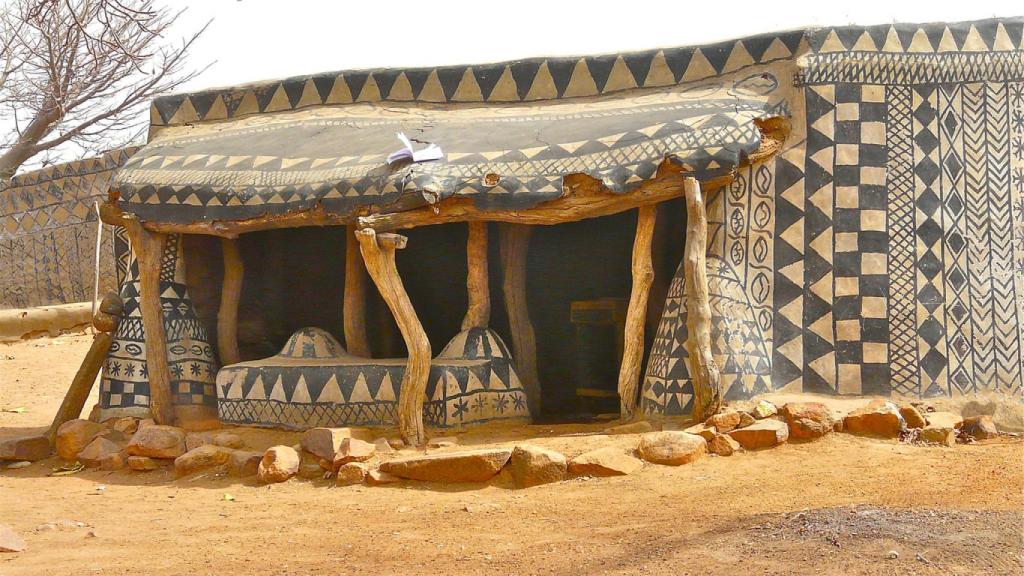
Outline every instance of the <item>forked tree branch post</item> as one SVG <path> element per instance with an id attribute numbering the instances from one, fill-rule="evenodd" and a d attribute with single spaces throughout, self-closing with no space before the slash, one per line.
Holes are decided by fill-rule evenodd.
<path id="1" fill-rule="evenodd" d="M 114 339 L 114 334 L 123 311 L 123 302 L 117 294 L 109 293 L 102 300 L 97 311 L 92 320 L 92 325 L 97 331 L 90 347 L 66 394 L 64 399 L 56 414 L 46 435 L 51 447 L 55 445 L 57 432 L 61 425 L 80 416 L 87 401 Z"/>
<path id="2" fill-rule="evenodd" d="M 431 360 L 431 347 L 427 336 L 418 318 L 398 273 L 395 261 L 395 250 L 405 248 L 407 238 L 396 234 L 377 234 L 373 229 L 364 229 L 356 232 L 363 258 L 370 276 L 390 309 L 403 337 L 409 354 L 405 372 L 401 383 L 398 414 L 400 432 L 405 442 L 411 445 L 421 445 L 425 443 L 426 437 L 423 421 L 423 407 Z"/>
<path id="3" fill-rule="evenodd" d="M 623 421 L 632 420 L 636 414 L 637 394 L 645 341 L 645 322 L 649 294 L 654 277 L 654 270 L 652 262 L 652 239 L 656 221 L 657 205 L 642 205 L 637 210 L 637 223 L 632 254 L 632 285 L 625 323 L 623 356 L 619 374 L 618 389 L 620 397 L 620 416 Z"/>
<path id="4" fill-rule="evenodd" d="M 237 332 L 238 324 L 238 310 L 244 275 L 244 268 L 236 239 L 221 239 L 224 270 L 220 306 L 217 318 L 217 329 L 218 349 L 222 366 L 240 362 Z"/>
<path id="5" fill-rule="evenodd" d="M 148 377 L 150 388 L 150 411 L 155 423 L 169 425 L 174 423 L 174 414 L 172 400 L 170 371 L 167 356 L 167 347 L 160 296 L 160 266 L 166 235 L 147 231 L 138 220 L 132 217 L 124 217 L 122 223 L 130 240 L 138 262 L 140 289 L 139 303 L 143 326 Z"/>
<path id="6" fill-rule="evenodd" d="M 527 298 L 527 258 L 532 227 L 526 225 L 500 223 L 500 255 L 503 273 L 503 293 L 509 324 L 514 365 L 527 396 L 527 402 L 531 415 L 535 418 L 540 415 L 541 405 L 541 391 L 537 367 L 536 342 L 534 329 L 530 319 Z"/>
<path id="7" fill-rule="evenodd" d="M 346 349 L 349 353 L 359 357 L 370 358 L 371 356 L 366 326 L 366 307 L 367 303 L 366 280 L 366 267 L 360 254 L 360 248 L 356 234 L 356 228 L 350 225 L 346 227 L 344 287 L 343 304 L 343 325 Z"/>
<path id="8" fill-rule="evenodd" d="M 703 422 L 711 415 L 717 412 L 721 405 L 720 372 L 711 350 L 711 325 L 712 321 L 706 265 L 707 227 L 707 214 L 700 186 L 696 179 L 688 177 L 683 181 L 687 212 L 687 224 L 684 257 L 685 264 L 684 273 L 686 294 L 688 338 L 686 343 L 690 362 L 690 374 L 693 388 L 692 419 L 696 422 Z"/>
<path id="9" fill-rule="evenodd" d="M 462 324 L 462 329 L 466 330 L 470 328 L 486 328 L 489 324 L 491 309 L 488 275 L 488 231 L 486 222 L 474 221 L 468 223 L 469 233 L 467 241 L 467 280 L 468 302 L 467 311 Z"/>

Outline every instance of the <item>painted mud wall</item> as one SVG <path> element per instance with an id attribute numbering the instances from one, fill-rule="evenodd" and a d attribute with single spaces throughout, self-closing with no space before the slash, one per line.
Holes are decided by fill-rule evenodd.
<path id="1" fill-rule="evenodd" d="M 0 309 L 29 307 L 78 302 L 92 300 L 93 294 L 97 223 L 94 201 L 105 199 L 109 177 L 114 169 L 122 165 L 136 148 L 114 150 L 102 156 L 53 166 L 40 170 L 18 175 L 7 185 L 0 183 Z M 117 276 L 115 272 L 114 237 L 111 227 L 105 226 L 100 253 L 100 292 L 117 289 Z"/>
<path id="2" fill-rule="evenodd" d="M 742 398 L 770 390 L 930 397 L 985 393 L 1022 397 L 1021 321 L 1024 317 L 1024 55 L 1021 18 L 970 23 L 829 28 L 806 32 L 783 82 L 789 84 L 793 130 L 785 151 L 772 163 L 747 169 L 731 186 L 710 198 L 709 273 L 715 318 L 713 340 L 727 398 Z M 648 415 L 688 413 L 692 390 L 687 369 L 685 297 L 681 272 L 674 278 L 643 385 L 641 406 Z M 728 61 L 751 49 L 736 41 Z M 735 81 L 743 70 L 721 75 L 722 82 Z"/>

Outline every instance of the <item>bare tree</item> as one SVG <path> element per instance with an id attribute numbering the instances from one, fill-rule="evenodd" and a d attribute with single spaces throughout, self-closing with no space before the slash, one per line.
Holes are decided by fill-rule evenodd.
<path id="1" fill-rule="evenodd" d="M 145 121 L 140 112 L 154 96 L 170 91 L 195 77 L 202 71 L 185 67 L 189 50 L 208 25 L 174 43 L 165 38 L 182 13 L 154 5 L 154 0 L 9 0 L 7 7 L 0 7 L 0 126 L 8 127 L 7 133 L 0 133 L 0 182 L 8 179 L 27 161 L 71 142 L 91 153 L 138 134 Z"/>

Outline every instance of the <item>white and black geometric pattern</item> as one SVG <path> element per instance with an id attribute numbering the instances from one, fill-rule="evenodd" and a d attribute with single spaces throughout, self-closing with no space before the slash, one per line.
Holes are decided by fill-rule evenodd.
<path id="1" fill-rule="evenodd" d="M 303 429 L 318 426 L 395 426 L 402 378 L 406 367 L 406 359 L 370 359 L 351 356 L 329 333 L 317 328 L 305 328 L 294 333 L 277 356 L 223 367 L 217 377 L 218 410 L 221 421 L 237 424 Z M 497 335 L 488 329 L 474 328 L 459 333 L 432 362 L 424 407 L 424 420 L 430 426 L 449 427 L 500 419 L 529 418 L 524 390 L 512 366 L 507 348 Z"/>

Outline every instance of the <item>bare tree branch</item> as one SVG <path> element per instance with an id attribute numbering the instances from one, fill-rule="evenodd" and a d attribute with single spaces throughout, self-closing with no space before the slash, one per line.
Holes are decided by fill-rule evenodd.
<path id="1" fill-rule="evenodd" d="M 0 11 L 0 127 L 9 126 L 6 133 L 0 132 L 0 180 L 9 179 L 23 163 L 39 155 L 48 158 L 56 147 L 75 145 L 87 152 L 104 145 L 123 144 L 125 137 L 138 135 L 147 118 L 140 113 L 155 96 L 171 91 L 206 70 L 187 68 L 187 58 L 194 43 L 210 24 L 174 43 L 166 38 L 183 12 L 157 5 L 155 0 L 10 0 Z"/>

